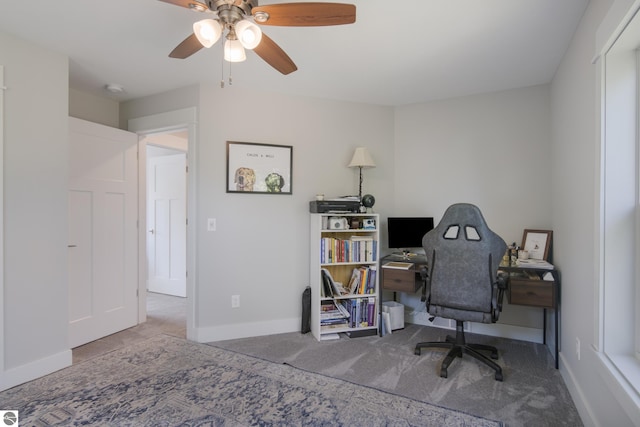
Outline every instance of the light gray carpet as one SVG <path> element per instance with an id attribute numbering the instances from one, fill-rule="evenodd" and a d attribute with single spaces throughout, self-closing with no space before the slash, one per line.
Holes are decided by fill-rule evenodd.
<path id="1" fill-rule="evenodd" d="M 321 375 L 166 335 L 158 335 L 151 338 L 77 364 L 47 376 L 0 393 L 3 408 L 18 410 L 20 425 L 39 427 L 56 425 L 127 426 L 342 426 L 500 426 L 497 422 Z"/>
<path id="2" fill-rule="evenodd" d="M 447 380 L 439 376 L 440 364 L 445 354 L 443 349 L 423 349 L 421 356 L 414 355 L 415 344 L 424 341 L 443 341 L 449 331 L 438 328 L 408 324 L 405 329 L 383 337 L 377 336 L 319 342 L 310 334 L 292 333 L 217 342 L 209 344 L 278 363 L 285 363 L 299 368 L 405 396 L 414 399 L 435 404 L 503 422 L 508 426 L 583 426 L 581 419 L 559 372 L 555 369 L 553 357 L 545 345 L 467 333 L 467 342 L 482 343 L 497 346 L 500 357 L 496 362 L 503 367 L 504 382 L 495 382 L 493 371 L 468 356 L 455 360 L 449 368 Z"/>

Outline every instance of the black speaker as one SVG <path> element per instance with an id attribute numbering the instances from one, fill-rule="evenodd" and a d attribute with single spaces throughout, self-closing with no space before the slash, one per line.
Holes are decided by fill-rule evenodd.
<path id="1" fill-rule="evenodd" d="M 301 333 L 305 334 L 310 332 L 311 310 L 311 287 L 307 286 L 303 292 L 302 297 L 302 314 Z"/>

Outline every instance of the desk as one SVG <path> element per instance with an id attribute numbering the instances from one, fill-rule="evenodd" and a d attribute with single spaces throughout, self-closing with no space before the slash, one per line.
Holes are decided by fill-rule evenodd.
<path id="1" fill-rule="evenodd" d="M 507 295 L 509 304 L 543 308 L 543 344 L 547 345 L 546 333 L 547 327 L 547 309 L 554 309 L 555 368 L 559 368 L 559 289 L 560 285 L 559 273 L 556 269 L 546 270 L 523 268 L 517 266 L 501 265 L 498 270 L 508 272 Z M 393 291 L 395 301 L 397 292 L 401 292 L 415 294 L 421 287 L 423 283 L 420 274 L 420 269 L 428 264 L 425 256 L 414 256 L 406 259 L 395 255 L 390 255 L 380 259 L 380 290 Z M 413 264 L 407 269 L 385 268 L 384 265 L 389 262 L 401 262 Z M 541 280 L 539 276 L 549 271 L 553 275 L 554 281 Z M 382 297 L 380 297 L 379 309 L 381 310 Z"/>
<path id="2" fill-rule="evenodd" d="M 379 275 L 380 293 L 378 308 L 380 313 L 382 313 L 382 291 L 393 291 L 393 300 L 396 302 L 397 292 L 401 292 L 414 294 L 422 287 L 423 283 L 420 273 L 421 268 L 427 265 L 427 261 L 424 255 L 420 255 L 405 257 L 394 255 L 388 255 L 380 259 Z M 411 264 L 408 269 L 384 267 L 384 264 L 391 263 L 402 263 Z M 380 328 L 379 335 L 382 332 Z"/>
<path id="3" fill-rule="evenodd" d="M 554 336 L 555 368 L 558 369 L 559 365 L 559 291 L 560 287 L 559 272 L 555 268 L 551 270 L 541 269 L 523 268 L 518 266 L 501 264 L 498 270 L 508 273 L 507 295 L 509 304 L 537 307 L 543 308 L 543 344 L 547 345 L 546 333 L 547 327 L 547 309 L 554 309 Z M 551 273 L 554 280 L 540 280 L 545 273 Z"/>
<path id="4" fill-rule="evenodd" d="M 381 272 L 380 283 L 380 287 L 384 290 L 397 292 L 414 293 L 419 290 L 423 283 L 420 275 L 420 271 L 422 267 L 427 265 L 427 261 L 425 255 L 418 255 L 405 258 L 394 255 L 388 255 L 380 260 Z M 407 263 L 412 265 L 408 269 L 392 268 L 383 267 L 390 262 Z"/>

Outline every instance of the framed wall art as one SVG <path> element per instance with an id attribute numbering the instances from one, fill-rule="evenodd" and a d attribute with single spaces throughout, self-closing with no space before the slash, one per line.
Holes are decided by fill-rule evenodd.
<path id="1" fill-rule="evenodd" d="M 549 253 L 551 245 L 552 235 L 552 231 L 548 230 L 538 230 L 524 229 L 522 249 L 529 252 L 529 258 L 548 261 Z"/>
<path id="2" fill-rule="evenodd" d="M 292 146 L 227 141 L 227 193 L 292 194 Z"/>

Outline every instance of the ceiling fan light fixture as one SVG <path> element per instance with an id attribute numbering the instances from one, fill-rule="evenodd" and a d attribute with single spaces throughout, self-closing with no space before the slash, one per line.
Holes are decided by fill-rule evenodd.
<path id="1" fill-rule="evenodd" d="M 249 20 L 244 19 L 235 23 L 235 32 L 238 39 L 245 49 L 253 49 L 258 46 L 261 40 L 262 36 L 262 32 L 260 28 Z"/>
<path id="2" fill-rule="evenodd" d="M 193 24 L 193 30 L 195 35 L 198 40 L 204 47 L 209 48 L 216 43 L 221 36 L 222 32 L 222 27 L 219 21 L 211 19 L 203 19 L 205 20 L 198 21 Z"/>
<path id="3" fill-rule="evenodd" d="M 225 43 L 224 48 L 224 59 L 229 62 L 241 62 L 246 60 L 246 55 L 243 47 L 239 40 L 231 40 L 227 39 Z"/>

